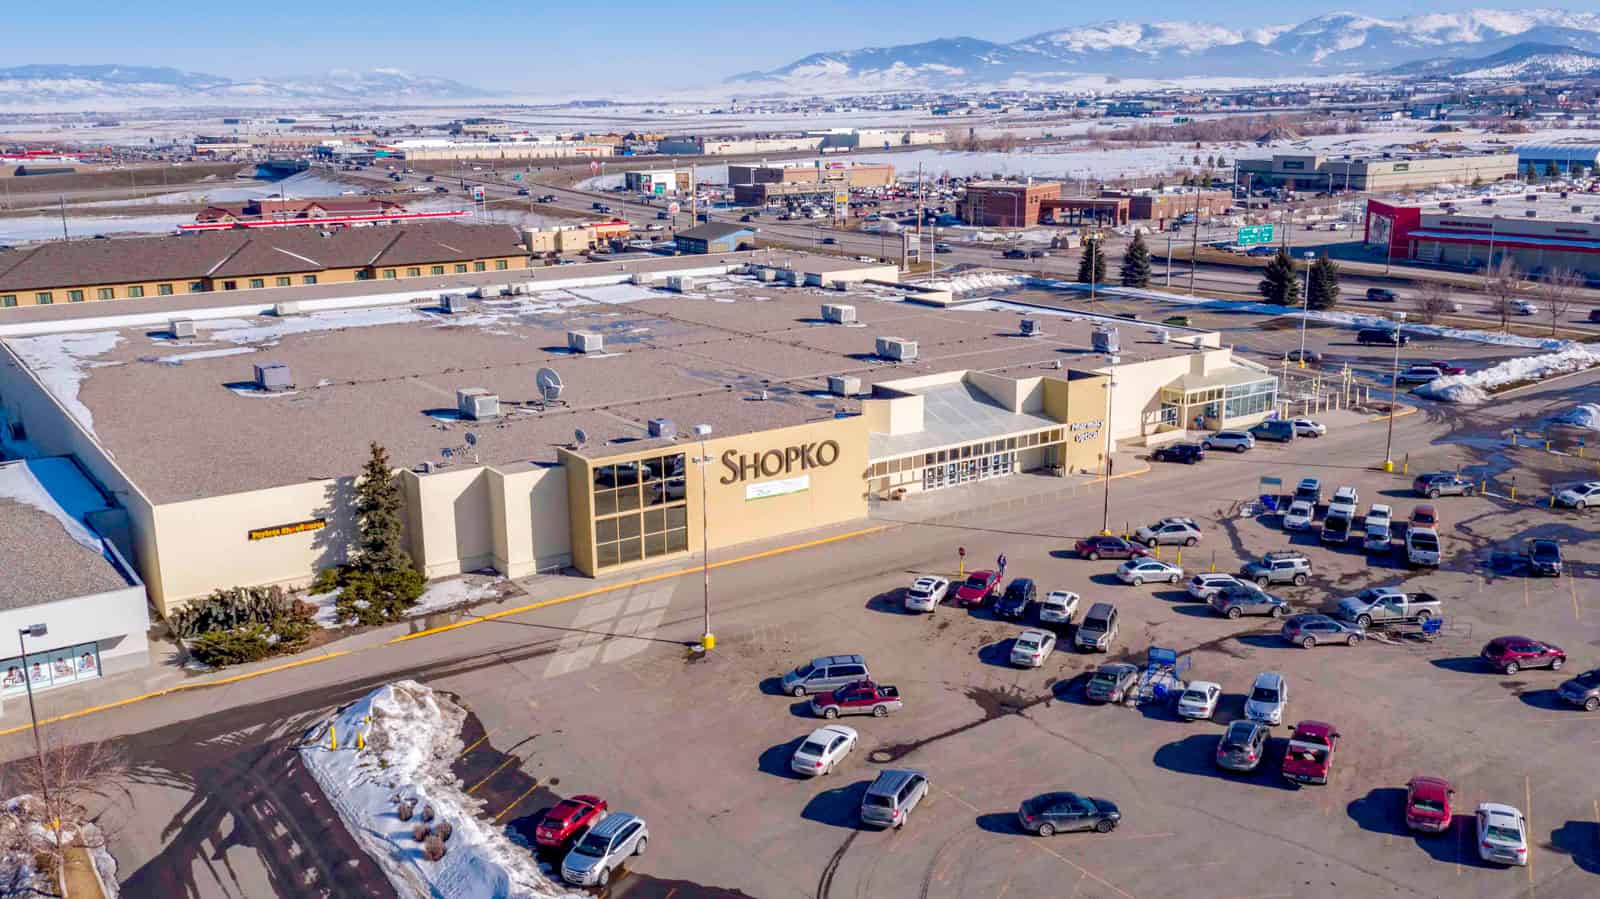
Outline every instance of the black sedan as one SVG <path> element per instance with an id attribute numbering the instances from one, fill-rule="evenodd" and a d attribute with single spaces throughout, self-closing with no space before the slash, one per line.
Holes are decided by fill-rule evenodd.
<path id="1" fill-rule="evenodd" d="M 1151 458 L 1156 461 L 1190 464 L 1195 464 L 1204 460 L 1205 456 L 1205 451 L 1202 445 L 1194 443 L 1175 443 L 1159 447 L 1153 451 Z"/>
<path id="2" fill-rule="evenodd" d="M 1117 827 L 1121 818 L 1120 811 L 1116 805 L 1108 800 L 1086 797 L 1070 792 L 1058 792 L 1042 794 L 1024 801 L 1019 808 L 1018 816 L 1019 824 L 1025 831 L 1042 836 L 1049 836 L 1061 832 L 1092 830 L 1099 833 L 1109 833 Z"/>
<path id="3" fill-rule="evenodd" d="M 1528 543 L 1527 555 L 1530 569 L 1534 575 L 1560 577 L 1563 571 L 1563 558 L 1561 548 L 1557 541 L 1549 539 L 1535 539 Z"/>

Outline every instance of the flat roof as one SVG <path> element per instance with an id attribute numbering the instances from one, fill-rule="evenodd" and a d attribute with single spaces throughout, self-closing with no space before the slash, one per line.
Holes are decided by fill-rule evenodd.
<path id="1" fill-rule="evenodd" d="M 898 435 L 874 434 L 869 435 L 869 458 L 876 460 L 952 445 L 966 443 L 1061 426 L 1060 422 L 1048 416 L 1031 412 L 1015 413 L 1000 405 L 975 386 L 964 382 L 945 384 L 908 391 L 923 397 L 923 427 L 921 431 Z"/>
<path id="2" fill-rule="evenodd" d="M 90 511 L 109 507 L 69 458 L 50 458 L 0 463 L 0 573 L 0 609 L 14 610 L 44 603 L 120 590 L 132 584 L 117 565 L 105 554 L 98 537 L 79 520 Z"/>
<path id="3" fill-rule="evenodd" d="M 1518 190 L 1492 193 L 1464 192 L 1454 197 L 1444 197 L 1425 203 L 1417 204 L 1424 215 L 1487 220 L 1498 218 L 1508 227 L 1545 222 L 1563 222 L 1597 224 L 1596 216 L 1600 216 L 1600 194 L 1569 189 L 1567 198 L 1561 197 L 1559 192 Z M 1493 204 L 1483 204 L 1483 198 L 1493 198 Z M 1442 205 L 1447 199 L 1452 205 L 1448 208 Z M 1537 214 L 1532 218 L 1526 214 L 1531 210 Z M 1536 200 L 1527 200 L 1528 195 L 1538 196 Z"/>
<path id="4" fill-rule="evenodd" d="M 696 423 L 709 423 L 719 437 L 761 431 L 860 412 L 860 400 L 826 394 L 829 374 L 856 374 L 864 385 L 943 371 L 978 369 L 1024 377 L 1104 364 L 1090 349 L 1094 322 L 990 302 L 937 309 L 907 301 L 893 289 L 858 284 L 848 291 L 782 286 L 743 275 L 706 276 L 684 294 L 628 284 L 573 286 L 476 301 L 467 313 L 445 314 L 431 302 L 368 306 L 279 318 L 246 312 L 219 319 L 196 318 L 197 339 L 173 340 L 161 324 L 124 325 L 33 336 L 8 338 L 6 343 L 115 457 L 116 461 L 154 502 L 164 503 L 356 474 L 373 439 L 385 445 L 397 466 L 477 461 L 510 470 L 554 462 L 580 426 L 589 435 L 584 454 L 599 457 L 649 446 L 647 420 L 669 417 L 684 434 Z M 1121 321 L 1124 362 L 1190 352 L 1183 345 L 1155 343 L 1155 326 Z M 456 416 L 456 390 L 477 387 L 499 395 L 503 414 L 498 420 L 465 423 Z M 287 364 L 295 389 L 266 395 L 250 387 L 254 363 Z M 895 364 L 873 355 L 878 335 L 917 340 L 921 356 L 911 364 Z M 561 406 L 543 407 L 533 379 L 543 366 L 558 371 L 565 385 Z M 605 352 L 579 356 L 566 349 L 569 329 L 601 333 Z M 855 304 L 862 326 L 833 325 L 819 319 L 822 303 Z M 1049 315 L 1041 337 L 1021 337 L 1017 322 L 1024 316 Z M 795 257 L 796 268 L 808 268 L 816 257 Z"/>

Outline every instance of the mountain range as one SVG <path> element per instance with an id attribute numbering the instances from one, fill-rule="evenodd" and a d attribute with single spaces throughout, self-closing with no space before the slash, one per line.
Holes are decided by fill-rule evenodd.
<path id="1" fill-rule="evenodd" d="M 1600 74 L 1600 53 L 1563 46 L 1534 43 L 1520 43 L 1503 51 L 1486 56 L 1469 58 L 1441 57 L 1410 63 L 1392 69 L 1387 74 L 1403 76 L 1462 79 L 1540 79 Z"/>
<path id="2" fill-rule="evenodd" d="M 55 105 L 239 106 L 268 105 L 282 102 L 309 103 L 409 103 L 486 98 L 494 93 L 444 78 L 413 75 L 392 68 L 363 71 L 337 70 L 315 76 L 242 80 L 166 67 L 40 64 L 0 68 L 0 107 Z"/>
<path id="3" fill-rule="evenodd" d="M 991 86 L 1044 87 L 1086 75 L 1169 80 L 1198 77 L 1281 79 L 1383 72 L 1405 64 L 1427 60 L 1487 56 L 1529 43 L 1600 52 L 1600 13 L 1552 9 L 1512 10 L 1481 9 L 1386 19 L 1339 11 L 1302 22 L 1240 30 L 1203 22 L 1153 22 L 1113 21 L 1047 32 L 1004 44 L 970 37 L 944 38 L 921 43 L 813 54 L 774 70 L 741 73 L 726 80 L 735 89 L 793 92 L 834 92 L 847 89 L 948 88 Z"/>

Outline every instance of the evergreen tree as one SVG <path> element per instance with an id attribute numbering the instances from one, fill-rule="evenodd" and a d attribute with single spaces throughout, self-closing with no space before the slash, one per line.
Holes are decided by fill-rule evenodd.
<path id="1" fill-rule="evenodd" d="M 1216 158 L 1216 167 L 1220 169 L 1229 166 L 1224 156 L 1219 154 Z"/>
<path id="2" fill-rule="evenodd" d="M 1142 232 L 1136 232 L 1124 255 L 1120 272 L 1120 282 L 1123 287 L 1143 288 L 1149 286 L 1151 275 L 1151 260 L 1149 251 L 1144 241 Z"/>
<path id="3" fill-rule="evenodd" d="M 1530 183 L 1534 183 L 1538 181 L 1538 170 L 1535 162 L 1529 161 L 1525 168 L 1525 180 Z"/>
<path id="4" fill-rule="evenodd" d="M 1103 283 L 1106 275 L 1106 264 L 1100 240 L 1088 239 L 1083 242 L 1083 251 L 1077 275 L 1077 281 L 1081 283 Z"/>
<path id="5" fill-rule="evenodd" d="M 1310 281 L 1308 299 L 1309 308 L 1315 310 L 1331 310 L 1337 305 L 1339 298 L 1339 271 L 1337 266 L 1326 254 L 1322 254 L 1312 265 L 1309 274 Z"/>
<path id="6" fill-rule="evenodd" d="M 1557 164 L 1553 159 L 1547 162 L 1545 170 L 1545 176 L 1550 179 L 1555 179 L 1560 177 L 1560 170 Z"/>
<path id="7" fill-rule="evenodd" d="M 1268 302 L 1284 306 L 1291 306 L 1299 301 L 1300 284 L 1295 264 L 1284 248 L 1280 247 L 1277 253 L 1269 261 L 1263 272 L 1263 277 L 1258 286 L 1258 291 Z"/>
<path id="8" fill-rule="evenodd" d="M 358 549 L 352 556 L 352 567 L 373 574 L 386 574 L 413 567 L 405 546 L 401 513 L 403 501 L 386 450 L 374 441 L 370 446 L 370 456 L 357 483 L 355 506 L 360 537 Z"/>
<path id="9" fill-rule="evenodd" d="M 1217 160 L 1215 155 L 1207 155 L 1206 164 L 1207 168 L 1215 168 L 1217 165 Z"/>

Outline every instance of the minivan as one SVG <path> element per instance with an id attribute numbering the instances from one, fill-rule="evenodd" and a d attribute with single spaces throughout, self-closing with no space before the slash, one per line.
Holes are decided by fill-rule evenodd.
<path id="1" fill-rule="evenodd" d="M 1281 442 L 1291 442 L 1297 437 L 1293 421 L 1282 419 L 1274 419 L 1261 422 L 1249 429 L 1249 433 L 1258 440 Z"/>
<path id="2" fill-rule="evenodd" d="M 1074 644 L 1080 650 L 1106 652 L 1117 635 L 1119 617 L 1115 606 L 1106 602 L 1097 602 L 1091 606 L 1080 622 L 1074 635 Z"/>
<path id="3" fill-rule="evenodd" d="M 850 654 L 815 658 L 784 675 L 782 679 L 782 690 L 795 697 L 803 697 L 809 694 L 825 693 L 858 681 L 871 679 L 863 656 L 859 654 Z"/>
<path id="4" fill-rule="evenodd" d="M 863 824 L 884 827 L 902 827 L 912 811 L 928 793 L 929 789 L 926 773 L 912 769 L 885 769 L 867 789 L 860 806 L 860 816 Z"/>

